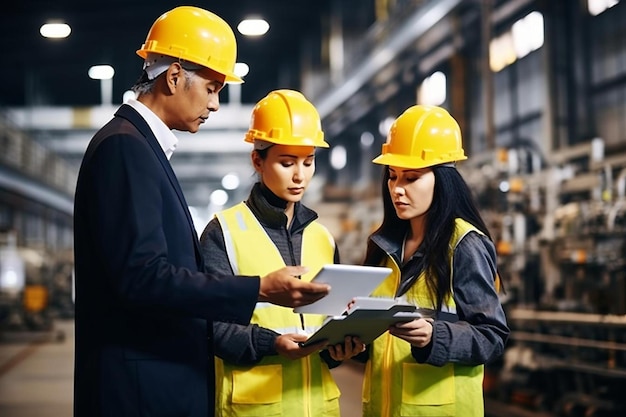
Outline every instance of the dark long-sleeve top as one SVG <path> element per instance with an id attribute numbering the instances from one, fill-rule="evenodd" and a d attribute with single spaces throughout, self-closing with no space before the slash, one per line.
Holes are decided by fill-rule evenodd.
<path id="1" fill-rule="evenodd" d="M 432 343 L 423 348 L 412 347 L 412 354 L 417 362 L 441 366 L 449 362 L 471 365 L 485 364 L 501 356 L 510 332 L 503 309 L 494 285 L 494 278 L 496 274 L 496 252 L 492 241 L 487 237 L 475 232 L 469 232 L 459 243 L 454 252 L 453 259 L 453 296 L 457 310 L 457 317 L 452 318 L 450 313 L 438 313 L 433 323 Z M 372 240 L 401 266 L 401 283 L 419 276 L 423 255 L 421 246 L 407 263 L 402 264 L 400 257 L 402 250 L 402 237 L 393 236 L 373 235 Z M 362 355 L 359 360 L 365 359 Z"/>
<path id="2" fill-rule="evenodd" d="M 300 203 L 295 204 L 293 218 L 290 227 L 287 226 L 287 217 L 284 212 L 287 203 L 272 193 L 269 189 L 259 182 L 254 185 L 248 198 L 245 202 L 277 248 L 287 266 L 299 265 L 301 260 L 302 235 L 305 227 L 318 218 L 317 213 Z M 242 365 L 251 365 L 257 363 L 266 355 L 276 355 L 275 342 L 279 334 L 269 329 L 261 327 L 255 324 L 246 326 L 233 323 L 213 322 L 215 355 L 231 363 Z M 214 218 L 206 226 L 201 236 L 201 250 L 208 272 L 223 273 L 233 273 L 225 247 L 223 232 L 218 220 Z M 331 367 L 337 365 L 324 354 L 325 358 Z M 339 255 L 336 247 L 334 263 L 339 263 Z"/>

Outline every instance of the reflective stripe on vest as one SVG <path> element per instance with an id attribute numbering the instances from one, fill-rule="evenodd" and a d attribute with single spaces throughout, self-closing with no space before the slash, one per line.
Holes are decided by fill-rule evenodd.
<path id="1" fill-rule="evenodd" d="M 448 363 L 441 367 L 418 363 L 412 358 L 410 344 L 386 333 L 373 342 L 370 352 L 370 359 L 366 366 L 363 388 L 363 417 L 440 416 L 483 417 L 484 416 L 482 383 L 484 366 L 470 366 Z M 434 308 L 424 277 L 425 271 L 419 277 L 403 297 L 421 307 Z M 387 257 L 386 265 L 392 268 L 393 272 L 375 291 L 372 295 L 391 297 L 395 295 L 400 279 L 400 268 L 391 257 Z M 472 225 L 461 219 L 456 219 L 455 223 L 456 227 L 450 242 L 450 262 L 452 266 L 454 251 L 462 238 L 472 231 L 483 234 Z M 444 300 L 444 311 L 456 314 L 456 307 L 452 294 Z"/>
<path id="2" fill-rule="evenodd" d="M 257 365 L 251 367 L 237 366 L 216 359 L 216 416 L 299 416 L 314 417 L 318 416 L 339 417 L 339 391 L 327 367 L 318 354 L 314 354 L 299 360 L 291 360 L 278 355 L 264 357 Z M 285 262 L 274 244 L 254 215 L 243 202 L 216 215 L 221 225 L 231 266 L 240 275 L 265 275 L 285 266 Z M 334 263 L 334 240 L 326 228 L 315 221 L 305 228 L 302 238 L 302 264 L 310 269 L 301 279 L 309 281 L 324 264 Z M 267 303 L 257 303 L 251 322 L 281 333 L 293 333 L 302 332 L 300 315 L 293 313 L 292 309 Z M 312 332 L 321 325 L 324 315 L 304 315 L 306 331 Z"/>

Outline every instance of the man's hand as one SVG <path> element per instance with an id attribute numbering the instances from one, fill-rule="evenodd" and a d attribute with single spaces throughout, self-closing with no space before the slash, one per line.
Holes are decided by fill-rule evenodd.
<path id="1" fill-rule="evenodd" d="M 292 360 L 299 359 L 321 350 L 328 344 L 324 341 L 321 341 L 315 344 L 306 347 L 302 347 L 298 344 L 307 340 L 308 336 L 302 334 L 292 333 L 291 333 L 278 336 L 275 342 L 275 348 L 279 355 L 283 356 Z"/>
<path id="2" fill-rule="evenodd" d="M 310 304 L 322 298 L 328 294 L 330 290 L 330 286 L 326 284 L 311 283 L 302 281 L 297 278 L 308 271 L 307 268 L 300 266 L 288 266 L 276 271 L 272 272 L 260 279 L 259 301 L 266 302 L 287 307 L 296 307 Z"/>

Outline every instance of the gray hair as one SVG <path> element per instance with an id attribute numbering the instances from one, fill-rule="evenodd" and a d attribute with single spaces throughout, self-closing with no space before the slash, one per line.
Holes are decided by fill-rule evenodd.
<path id="1" fill-rule="evenodd" d="M 132 87 L 131 89 L 136 95 L 138 97 L 142 95 L 149 94 L 153 93 L 156 81 L 163 73 L 153 79 L 149 79 L 148 75 L 145 70 L 144 70 L 141 76 Z M 188 89 L 194 78 L 196 74 L 196 70 L 190 70 L 183 68 L 182 71 L 185 78 L 185 89 Z"/>

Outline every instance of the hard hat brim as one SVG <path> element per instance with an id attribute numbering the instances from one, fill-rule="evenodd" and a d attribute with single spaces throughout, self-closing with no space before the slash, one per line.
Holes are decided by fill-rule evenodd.
<path id="1" fill-rule="evenodd" d="M 424 160 L 418 157 L 388 153 L 379 156 L 372 160 L 373 163 L 381 165 L 391 166 L 409 169 L 419 169 L 447 163 L 459 161 L 467 159 L 467 157 L 465 156 L 452 159 L 436 159 Z"/>
<path id="2" fill-rule="evenodd" d="M 201 63 L 192 61 L 194 60 L 188 60 L 195 64 L 200 65 L 213 71 L 219 74 L 224 75 L 226 84 L 240 84 L 244 83 L 244 80 L 236 75 L 234 72 L 226 72 L 222 71 L 209 67 L 207 67 Z M 147 58 L 149 51 L 144 49 L 140 49 L 135 52 L 138 56 L 145 60 Z"/>
<path id="3" fill-rule="evenodd" d="M 257 138 L 250 134 L 247 134 L 244 139 L 245 142 L 252 143 L 256 140 L 261 140 L 275 144 L 279 145 L 296 146 L 311 146 L 321 148 L 329 148 L 330 146 L 326 141 L 322 140 L 317 140 L 305 138 L 297 138 L 299 143 L 294 143 L 293 138 L 278 139 L 276 138 L 269 138 L 265 137 L 261 138 Z"/>

